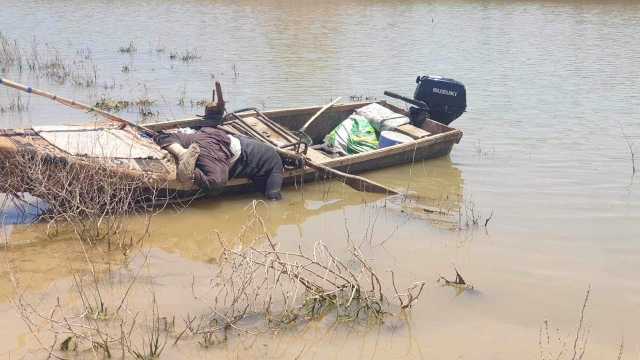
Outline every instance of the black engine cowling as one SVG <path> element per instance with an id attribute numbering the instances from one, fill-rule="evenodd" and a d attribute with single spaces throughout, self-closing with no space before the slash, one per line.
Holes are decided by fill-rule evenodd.
<path id="1" fill-rule="evenodd" d="M 419 76 L 416 80 L 417 86 L 414 95 L 414 99 L 424 102 L 428 105 L 428 117 L 433 120 L 441 123 L 447 125 L 462 115 L 466 109 L 466 91 L 465 87 L 462 83 L 452 79 L 435 76 Z M 412 113 L 420 111 L 420 109 L 411 109 Z"/>

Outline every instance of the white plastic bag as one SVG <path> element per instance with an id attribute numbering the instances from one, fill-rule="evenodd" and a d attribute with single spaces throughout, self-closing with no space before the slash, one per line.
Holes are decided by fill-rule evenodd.
<path id="1" fill-rule="evenodd" d="M 394 112 L 387 108 L 377 103 L 374 103 L 355 110 L 355 113 L 364 117 L 365 117 L 378 132 L 389 130 L 393 130 L 399 126 L 407 124 L 410 122 L 409 118 L 401 114 Z"/>

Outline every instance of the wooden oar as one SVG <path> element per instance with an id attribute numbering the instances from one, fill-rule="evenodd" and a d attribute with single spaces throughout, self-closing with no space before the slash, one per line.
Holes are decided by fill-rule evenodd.
<path id="1" fill-rule="evenodd" d="M 327 110 L 334 105 L 340 100 L 341 100 L 341 97 L 339 97 L 334 100 L 322 108 L 309 119 L 299 130 L 299 131 L 304 132 L 310 124 L 314 122 L 317 118 Z"/>
<path id="2" fill-rule="evenodd" d="M 317 171 L 327 173 L 343 181 L 347 185 L 356 190 L 361 192 L 378 193 L 393 195 L 401 194 L 398 191 L 363 177 L 345 173 L 341 171 L 331 168 L 313 161 L 306 156 L 272 146 L 278 153 L 285 157 L 304 161 L 305 165 Z"/>
<path id="3" fill-rule="evenodd" d="M 378 193 L 390 195 L 397 195 L 401 193 L 391 188 L 363 177 L 345 173 L 341 171 L 316 163 L 310 160 L 306 157 L 304 157 L 305 164 L 311 168 L 328 173 L 341 180 L 347 185 L 356 190 L 361 192 Z"/>
<path id="4" fill-rule="evenodd" d="M 153 131 L 143 126 L 138 125 L 120 117 L 91 106 L 69 99 L 52 94 L 45 91 L 34 88 L 24 85 L 2 78 L 0 78 L 0 84 L 9 87 L 32 94 L 43 96 L 66 106 L 84 111 L 93 112 L 115 122 L 126 125 L 144 132 L 153 135 Z"/>

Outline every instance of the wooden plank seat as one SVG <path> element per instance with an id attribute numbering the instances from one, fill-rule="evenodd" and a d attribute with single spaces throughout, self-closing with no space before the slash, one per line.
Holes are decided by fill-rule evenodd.
<path id="1" fill-rule="evenodd" d="M 411 137 L 414 139 L 419 139 L 430 136 L 432 134 L 431 133 L 423 129 L 417 127 L 411 124 L 406 124 L 398 127 L 395 130 Z"/>

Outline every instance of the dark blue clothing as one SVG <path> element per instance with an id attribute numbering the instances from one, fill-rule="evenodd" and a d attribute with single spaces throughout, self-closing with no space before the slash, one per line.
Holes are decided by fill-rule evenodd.
<path id="1" fill-rule="evenodd" d="M 279 200 L 281 197 L 280 191 L 283 183 L 283 166 L 281 158 L 271 146 L 244 136 L 237 136 L 241 144 L 241 154 L 239 158 L 230 170 L 231 177 L 245 177 L 251 179 L 254 183 L 259 191 L 263 193 L 268 199 Z"/>

